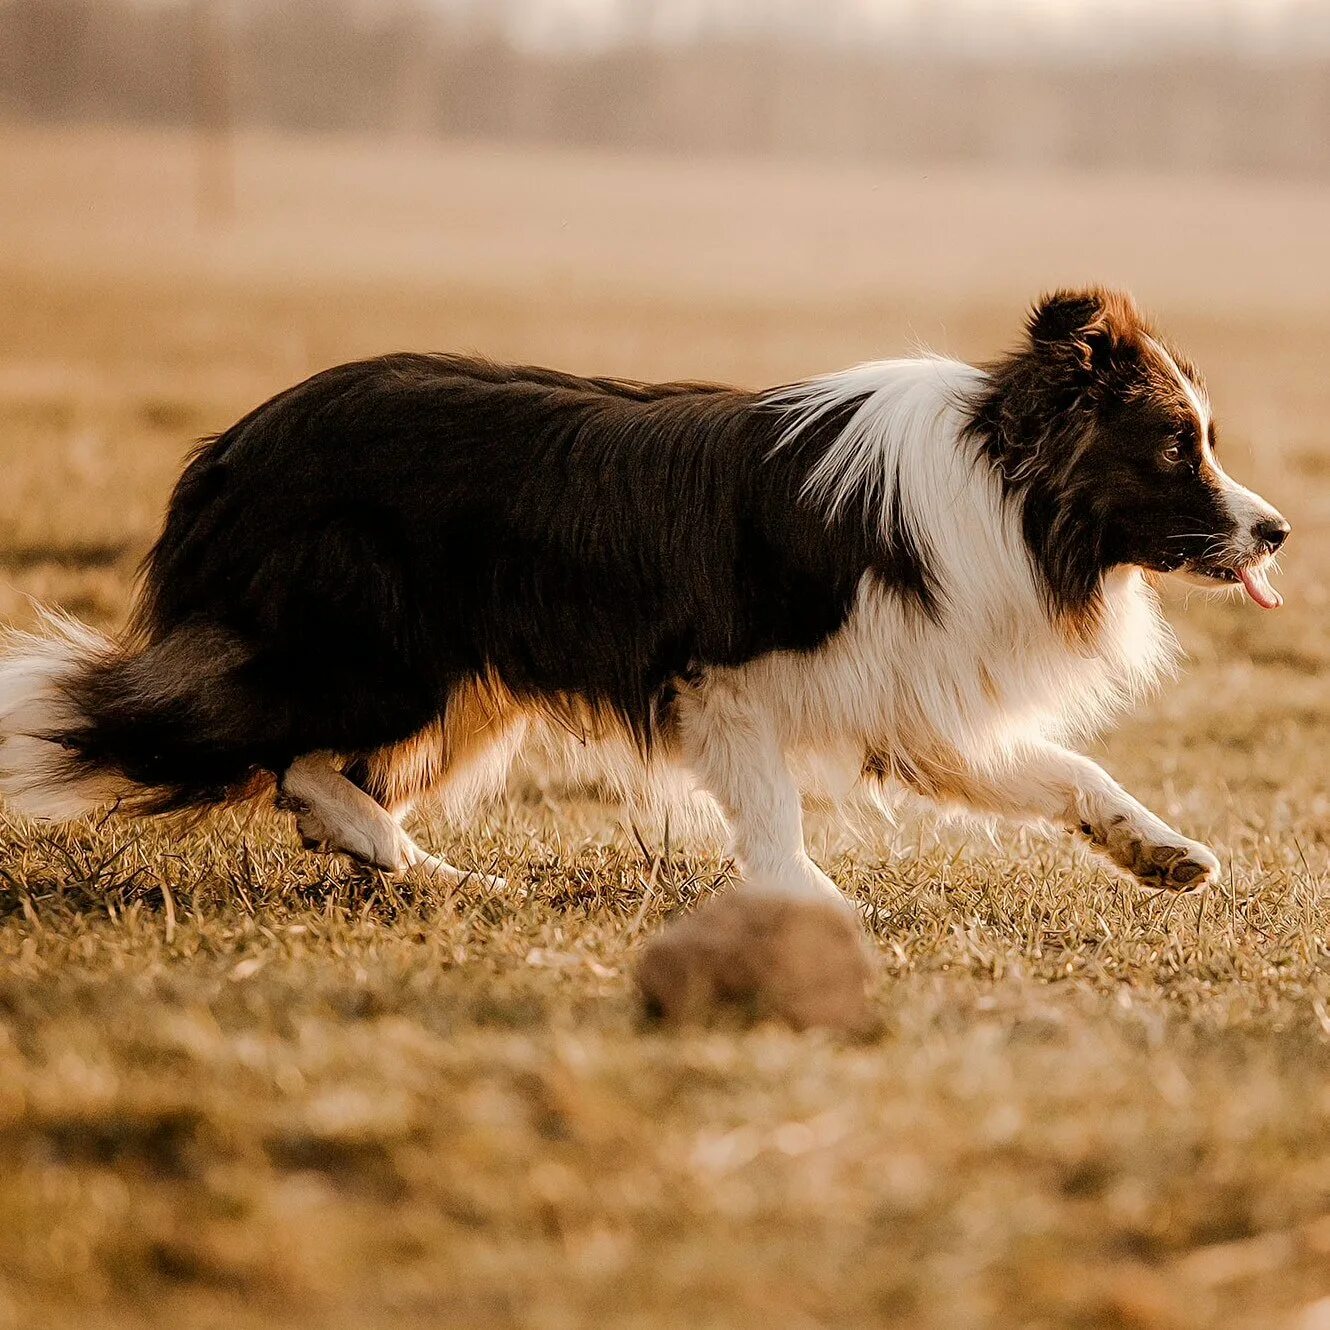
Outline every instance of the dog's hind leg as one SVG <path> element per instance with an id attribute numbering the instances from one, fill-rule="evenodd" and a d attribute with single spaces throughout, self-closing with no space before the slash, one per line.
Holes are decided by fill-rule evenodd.
<path id="1" fill-rule="evenodd" d="M 454 687 L 440 717 L 408 739 L 355 758 L 346 767 L 344 776 L 399 824 L 422 801 L 440 804 L 446 814 L 456 817 L 470 810 L 479 800 L 500 788 L 526 730 L 527 717 L 511 696 L 500 686 L 472 681 Z M 412 845 L 415 853 L 425 857 L 414 861 L 452 881 L 468 876 L 500 888 L 503 879 L 466 873 Z"/>
<path id="2" fill-rule="evenodd" d="M 484 885 L 502 887 L 503 880 L 461 870 L 420 848 L 382 805 L 340 772 L 331 754 L 310 754 L 294 761 L 279 778 L 280 805 L 296 815 L 298 832 L 307 848 L 345 853 L 363 863 L 396 874 L 418 869 L 451 885 L 472 881 Z"/>

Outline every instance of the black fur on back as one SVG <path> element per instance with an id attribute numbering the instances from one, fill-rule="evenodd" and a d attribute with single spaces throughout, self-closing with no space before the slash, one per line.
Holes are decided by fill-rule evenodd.
<path id="1" fill-rule="evenodd" d="M 441 355 L 397 354 L 332 368 L 280 394 L 198 449 L 174 490 L 162 535 L 147 558 L 129 657 L 80 684 L 79 706 L 100 720 L 70 746 L 151 788 L 154 808 L 182 807 L 224 797 L 260 771 L 279 772 L 302 753 L 324 749 L 352 756 L 406 739 L 439 716 L 455 686 L 493 678 L 518 699 L 574 698 L 617 719 L 646 752 L 668 718 L 674 687 L 708 668 L 740 665 L 772 650 L 811 651 L 842 626 L 867 570 L 935 614 L 931 575 L 912 546 L 880 549 L 880 527 L 859 515 L 832 517 L 802 497 L 805 481 L 856 405 L 830 414 L 781 448 L 782 415 L 755 393 L 712 385 L 632 383 Z M 150 718 L 124 671 L 155 656 L 174 659 L 173 679 Z"/>

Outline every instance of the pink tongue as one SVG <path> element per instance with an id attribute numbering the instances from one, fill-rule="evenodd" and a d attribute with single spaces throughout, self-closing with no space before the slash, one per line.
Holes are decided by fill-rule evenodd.
<path id="1" fill-rule="evenodd" d="M 1266 609 L 1273 609 L 1283 605 L 1283 598 L 1271 585 L 1264 569 L 1245 568 L 1238 570 L 1238 575 L 1247 594 L 1256 604 Z"/>

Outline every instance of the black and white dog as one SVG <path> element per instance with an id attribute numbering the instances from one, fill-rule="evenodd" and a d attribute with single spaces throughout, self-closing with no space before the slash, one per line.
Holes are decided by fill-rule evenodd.
<path id="1" fill-rule="evenodd" d="M 1151 330 L 1127 295 L 1095 289 L 1054 294 L 1036 306 L 1020 349 L 984 369 L 934 357 L 877 362 L 769 391 L 589 378 L 443 355 L 397 354 L 327 370 L 277 396 L 198 449 L 176 488 L 128 631 L 115 642 L 53 615 L 40 636 L 17 635 L 0 663 L 0 790 L 16 811 L 63 820 L 113 805 L 131 813 L 163 812 L 246 798 L 275 783 L 306 841 L 396 872 L 418 864 L 453 881 L 465 875 L 415 845 L 400 821 L 416 799 L 469 792 L 500 780 L 530 721 L 550 718 L 590 736 L 625 738 L 644 763 L 677 757 L 714 797 L 730 826 L 747 898 L 825 899 L 837 890 L 805 853 L 794 763 L 812 751 L 839 762 L 846 782 L 898 783 L 932 799 L 1069 828 L 1145 883 L 1177 889 L 1201 887 L 1219 868 L 1211 851 L 1171 830 L 1092 762 L 1062 746 L 1155 681 L 1174 650 L 1155 599 L 1155 574 L 1243 589 L 1261 607 L 1280 603 L 1265 571 L 1289 531 L 1281 515 L 1221 470 L 1209 402 L 1198 373 Z"/>

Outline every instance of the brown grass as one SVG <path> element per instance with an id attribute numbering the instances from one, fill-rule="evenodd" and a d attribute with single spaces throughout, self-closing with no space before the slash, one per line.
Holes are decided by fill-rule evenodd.
<path id="1" fill-rule="evenodd" d="M 1065 844 L 1008 831 L 997 845 L 916 824 L 861 844 L 820 823 L 814 834 L 825 865 L 865 909 L 881 959 L 872 1035 L 854 1043 L 766 1027 L 662 1034 L 641 1026 L 629 976 L 644 939 L 724 877 L 715 849 L 629 836 L 598 801 L 530 781 L 473 825 L 424 831 L 454 859 L 507 872 L 508 894 L 430 891 L 303 854 L 277 815 L 201 828 L 0 826 L 0 1326 L 576 1326 L 1323 1327 L 1330 1324 L 1330 844 L 1327 560 L 1330 556 L 1330 327 L 1279 308 L 1325 286 L 1323 195 L 1234 190 L 1244 218 L 1267 219 L 1278 243 L 1225 251 L 1204 228 L 1238 223 L 1181 205 L 1176 185 L 1118 182 L 1113 216 L 1083 209 L 1085 182 L 890 181 L 890 206 L 869 176 L 719 178 L 675 165 L 458 153 L 377 158 L 370 150 L 248 144 L 240 226 L 222 237 L 194 234 L 184 206 L 188 159 L 173 140 L 26 140 L 0 135 L 0 173 L 31 185 L 0 208 L 0 618 L 27 621 L 29 594 L 114 625 L 188 441 L 320 364 L 387 347 L 470 347 L 587 370 L 769 381 L 904 347 L 911 332 L 959 354 L 984 355 L 1009 340 L 1029 285 L 1116 274 L 1130 279 L 1209 374 L 1232 469 L 1277 500 L 1294 522 L 1280 615 L 1196 599 L 1173 610 L 1191 657 L 1184 678 L 1104 745 L 1108 765 L 1159 812 L 1214 845 L 1230 867 L 1221 889 L 1198 901 L 1142 898 Z M 884 209 L 896 217 L 909 267 L 863 234 Z M 835 281 L 852 239 L 863 290 Z M 965 267 L 965 252 L 1012 260 Z"/>

